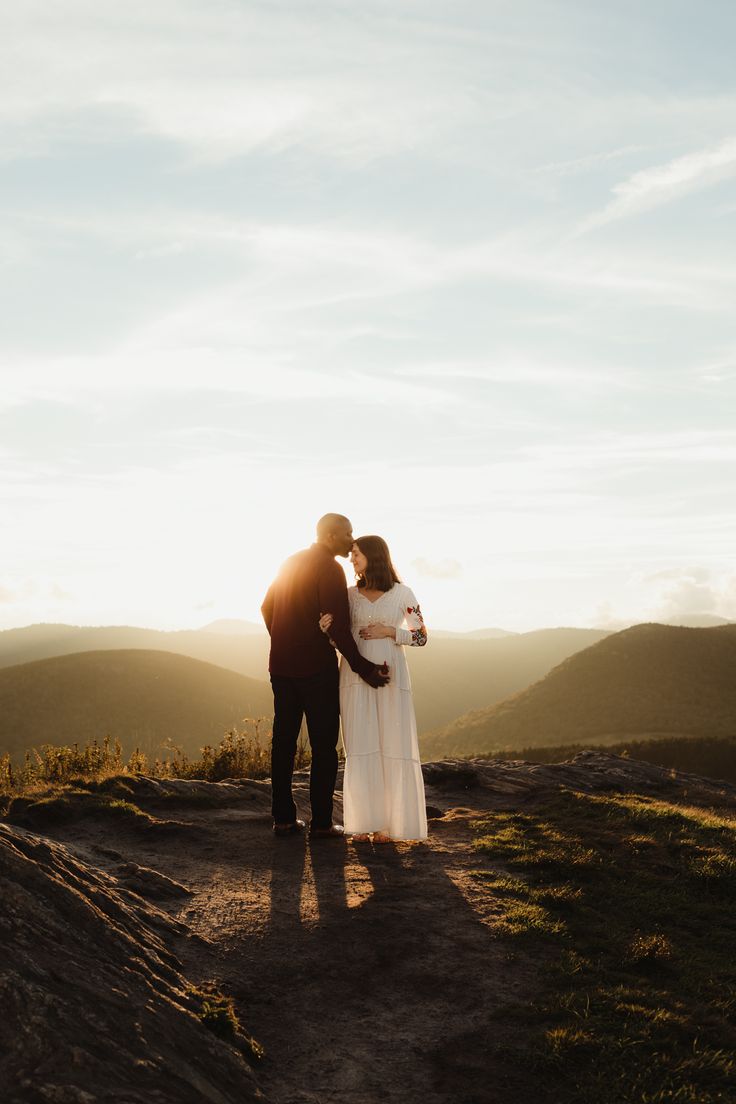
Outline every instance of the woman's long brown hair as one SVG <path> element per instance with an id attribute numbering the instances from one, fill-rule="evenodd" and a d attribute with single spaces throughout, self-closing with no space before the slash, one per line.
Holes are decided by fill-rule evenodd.
<path id="1" fill-rule="evenodd" d="M 365 572 L 357 577 L 357 587 L 386 592 L 392 588 L 394 584 L 401 581 L 392 563 L 387 543 L 380 536 L 372 535 L 367 535 L 355 539 L 355 543 L 367 560 Z"/>

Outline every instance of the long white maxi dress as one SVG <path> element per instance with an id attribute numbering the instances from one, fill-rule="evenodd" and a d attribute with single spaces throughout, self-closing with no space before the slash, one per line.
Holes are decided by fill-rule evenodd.
<path id="1" fill-rule="evenodd" d="M 388 663 L 390 670 L 390 683 L 375 690 L 354 673 L 343 657 L 340 663 L 340 700 L 342 733 L 346 756 L 343 791 L 344 801 L 344 821 L 346 833 L 384 832 L 394 840 L 421 840 L 427 837 L 426 807 L 409 671 L 403 646 L 423 646 L 427 638 L 421 611 L 412 590 L 403 584 L 398 583 L 372 603 L 356 586 L 348 588 L 352 632 L 361 653 L 376 664 Z M 396 627 L 396 638 L 364 640 L 359 635 L 360 629 L 372 623 L 381 623 Z"/>

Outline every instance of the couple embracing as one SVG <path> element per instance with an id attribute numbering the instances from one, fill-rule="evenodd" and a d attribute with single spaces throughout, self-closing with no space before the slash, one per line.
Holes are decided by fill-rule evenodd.
<path id="1" fill-rule="evenodd" d="M 274 697 L 272 753 L 272 809 L 275 834 L 289 836 L 305 830 L 292 796 L 292 779 L 296 747 L 302 721 L 306 716 L 312 759 L 310 775 L 311 837 L 342 839 L 346 834 L 363 841 L 420 840 L 427 837 L 425 800 L 409 674 L 403 647 L 425 645 L 428 636 L 413 592 L 398 579 L 385 540 L 376 536 L 353 538 L 351 522 L 340 514 L 326 514 L 317 524 L 316 543 L 288 558 L 266 596 L 261 610 L 271 639 L 269 668 Z M 337 746 L 341 719 L 346 759 L 344 777 L 344 828 L 332 822 L 333 797 L 338 767 Z M 351 557 L 357 584 L 347 589 L 344 572 L 334 559 Z"/>

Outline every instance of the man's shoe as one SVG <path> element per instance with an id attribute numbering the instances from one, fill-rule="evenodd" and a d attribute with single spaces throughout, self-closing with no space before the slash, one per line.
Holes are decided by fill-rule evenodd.
<path id="1" fill-rule="evenodd" d="M 273 833 L 277 836 L 287 836 L 302 833 L 306 827 L 305 821 L 298 819 L 291 823 L 283 824 L 273 823 Z"/>
<path id="2" fill-rule="evenodd" d="M 315 838 L 338 839 L 344 839 L 345 835 L 343 826 L 338 824 L 334 824 L 325 828 L 310 826 L 310 837 Z"/>

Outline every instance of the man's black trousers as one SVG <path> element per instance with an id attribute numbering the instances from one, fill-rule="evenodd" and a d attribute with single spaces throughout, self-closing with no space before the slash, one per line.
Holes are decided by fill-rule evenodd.
<path id="1" fill-rule="evenodd" d="M 302 721 L 306 717 L 311 752 L 310 793 L 313 828 L 328 828 L 332 822 L 333 797 L 338 767 L 337 745 L 339 733 L 339 673 L 336 665 L 318 674 L 304 677 L 271 676 L 274 699 L 274 718 L 272 744 L 272 810 L 274 821 L 279 824 L 289 824 L 296 820 L 297 812 L 292 793 L 292 779 L 297 743 Z"/>

